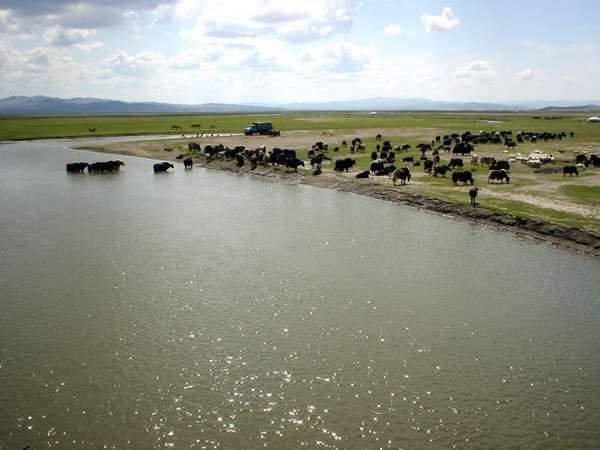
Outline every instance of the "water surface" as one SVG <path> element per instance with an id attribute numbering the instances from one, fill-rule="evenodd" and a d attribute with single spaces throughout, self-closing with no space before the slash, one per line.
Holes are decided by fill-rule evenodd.
<path id="1" fill-rule="evenodd" d="M 549 245 L 450 218 L 348 194 L 198 169 L 155 175 L 150 160 L 126 157 L 123 172 L 115 175 L 69 175 L 63 170 L 66 162 L 107 160 L 110 156 L 68 149 L 74 141 L 44 141 L 0 145 L 0 448 L 225 448 L 529 448 L 600 448 L 600 280 L 599 261 Z"/>

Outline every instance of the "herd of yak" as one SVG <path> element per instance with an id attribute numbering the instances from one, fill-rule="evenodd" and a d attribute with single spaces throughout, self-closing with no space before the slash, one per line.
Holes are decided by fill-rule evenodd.
<path id="1" fill-rule="evenodd" d="M 411 172 L 408 166 L 422 166 L 425 173 L 435 177 L 446 177 L 447 172 L 452 172 L 451 177 L 453 184 L 473 185 L 475 181 L 471 171 L 463 169 L 465 163 L 463 157 L 470 157 L 470 163 L 489 167 L 488 182 L 510 183 L 510 161 L 500 160 L 487 156 L 478 157 L 475 153 L 475 145 L 482 143 L 502 144 L 509 149 L 517 148 L 517 143 L 557 140 L 567 137 L 566 133 L 542 132 L 517 132 L 513 138 L 512 131 L 502 131 L 473 133 L 467 131 L 461 134 L 455 133 L 436 137 L 429 143 L 422 143 L 415 146 L 421 153 L 420 157 L 414 155 L 401 157 L 400 154 L 411 150 L 410 144 L 392 146 L 389 140 L 382 141 L 382 136 L 377 134 L 375 150 L 371 152 L 371 161 L 369 169 L 357 173 L 355 178 L 368 178 L 374 176 L 390 176 L 394 185 L 398 182 L 405 184 L 411 180 Z M 275 148 L 268 152 L 265 146 L 255 149 L 248 149 L 243 146 L 231 148 L 220 145 L 205 145 L 203 153 L 208 160 L 233 160 L 239 168 L 248 164 L 251 170 L 255 170 L 259 164 L 285 167 L 297 171 L 298 167 L 305 166 L 305 162 L 298 158 L 295 150 Z M 348 172 L 356 163 L 356 159 L 349 157 L 332 159 L 328 154 L 329 146 L 323 142 L 316 142 L 308 152 L 313 175 L 320 175 L 321 165 L 326 161 L 333 161 L 335 172 Z M 88 173 L 108 173 L 117 172 L 124 163 L 119 160 L 89 163 L 71 163 L 66 166 L 67 172 L 82 173 L 87 167 Z M 575 163 L 562 167 L 563 175 L 579 175 L 579 171 L 590 165 L 600 168 L 600 156 L 596 154 L 577 154 Z M 366 153 L 366 147 L 360 138 L 355 138 L 350 143 L 342 141 L 341 146 L 351 153 Z M 153 164 L 154 173 L 165 172 L 174 167 L 169 161 Z M 193 168 L 193 158 L 180 155 L 176 159 L 182 159 L 186 169 Z M 193 142 L 188 144 L 189 153 L 202 152 L 200 145 Z M 452 154 L 449 161 L 439 158 L 442 153 Z M 472 189 L 470 193 L 473 203 L 478 191 Z M 334 152 L 340 151 L 340 147 L 333 147 Z M 400 161 L 404 167 L 395 167 Z M 569 136 L 574 137 L 572 131 Z"/>

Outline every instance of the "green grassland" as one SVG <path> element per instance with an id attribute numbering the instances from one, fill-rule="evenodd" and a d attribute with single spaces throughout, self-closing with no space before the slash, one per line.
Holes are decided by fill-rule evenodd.
<path id="1" fill-rule="evenodd" d="M 571 198 L 575 201 L 582 204 L 591 206 L 600 207 L 600 186 L 587 186 L 567 185 L 563 185 L 560 189 L 563 193 Z"/>
<path id="2" fill-rule="evenodd" d="M 164 134 L 197 133 L 190 127 L 194 124 L 201 124 L 201 133 L 239 133 L 253 121 L 271 121 L 276 129 L 283 131 L 300 130 L 345 130 L 379 128 L 407 128 L 435 132 L 449 132 L 469 130 L 534 130 L 576 132 L 576 139 L 600 136 L 600 125 L 585 122 L 586 114 L 569 114 L 551 115 L 559 119 L 536 119 L 537 113 L 381 113 L 374 115 L 363 113 L 297 113 L 240 115 L 236 114 L 206 115 L 115 115 L 81 116 L 0 117 L 0 140 L 8 140 L 117 135 Z M 182 127 L 181 131 L 173 132 L 171 125 L 178 125 Z M 485 121 L 500 121 L 503 123 L 489 123 Z M 94 128 L 96 132 L 90 132 L 89 128 Z"/>

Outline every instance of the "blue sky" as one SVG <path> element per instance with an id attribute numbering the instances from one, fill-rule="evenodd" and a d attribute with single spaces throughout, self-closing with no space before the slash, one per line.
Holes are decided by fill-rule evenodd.
<path id="1" fill-rule="evenodd" d="M 216 102 L 279 102 L 345 100 L 376 96 L 395 97 L 423 97 L 446 100 L 507 102 L 529 100 L 577 100 L 600 99 L 600 2 L 591 0 L 553 1 L 490 1 L 315 0 L 0 0 L 0 96 L 21 95 L 80 96 L 189 103 Z"/>

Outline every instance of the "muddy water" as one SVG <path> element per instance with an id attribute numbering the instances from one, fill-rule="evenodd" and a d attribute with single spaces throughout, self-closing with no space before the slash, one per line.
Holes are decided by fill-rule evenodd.
<path id="1" fill-rule="evenodd" d="M 356 196 L 197 169 L 154 176 L 149 160 L 130 158 L 119 175 L 68 175 L 63 171 L 65 162 L 107 160 L 108 156 L 68 149 L 71 142 L 58 141 L 0 145 L 0 448 L 225 448 L 529 448 L 594 448 L 600 446 L 600 280 L 599 261 L 460 221 Z"/>

